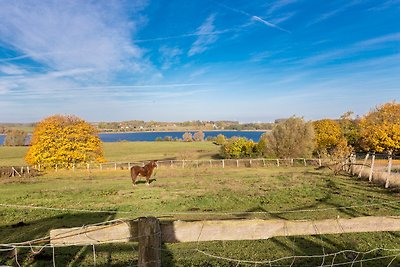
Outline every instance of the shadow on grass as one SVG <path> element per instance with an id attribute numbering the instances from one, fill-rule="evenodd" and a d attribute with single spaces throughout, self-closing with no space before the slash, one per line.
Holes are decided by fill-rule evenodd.
<path id="1" fill-rule="evenodd" d="M 111 213 L 61 213 L 61 214 L 36 220 L 31 220 L 21 221 L 6 225 L 0 227 L 0 243 L 5 244 L 23 242 L 48 236 L 51 229 L 78 227 L 82 226 L 111 220 L 115 218 L 115 214 Z M 92 246 L 60 247 L 55 248 L 54 252 L 56 266 L 93 266 L 97 257 L 97 262 L 96 266 L 128 266 L 137 264 L 137 243 L 121 243 L 119 244 L 107 244 L 95 246 L 96 257 L 94 257 Z M 30 247 L 17 249 L 18 263 L 16 261 L 15 254 L 15 250 L 4 252 L 0 252 L 0 265 L 23 266 L 53 266 L 53 248 L 45 248 L 38 253 L 33 253 Z M 39 251 L 41 248 L 33 248 L 33 251 Z M 36 244 L 43 245 L 46 243 Z"/>
<path id="2" fill-rule="evenodd" d="M 146 180 L 144 179 L 138 179 L 135 184 L 135 187 L 133 188 L 134 190 L 136 186 L 146 184 Z M 155 178 L 150 178 L 149 180 L 149 184 L 153 184 L 152 183 L 157 181 L 157 179 Z"/>

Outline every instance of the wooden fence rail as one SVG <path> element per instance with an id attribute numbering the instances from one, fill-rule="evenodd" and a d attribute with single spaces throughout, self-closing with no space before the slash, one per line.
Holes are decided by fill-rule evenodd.
<path id="1" fill-rule="evenodd" d="M 78 246 L 120 242 L 139 242 L 139 266 L 161 266 L 161 242 L 169 243 L 226 240 L 257 240 L 280 236 L 315 235 L 391 231 L 400 231 L 400 216 L 382 217 L 375 217 L 369 216 L 346 219 L 331 219 L 312 221 L 265 220 L 256 219 L 250 220 L 230 220 L 196 221 L 192 222 L 178 221 L 160 222 L 156 217 L 142 217 L 137 220 L 117 221 L 113 224 L 107 225 L 71 228 L 67 229 L 56 229 L 50 231 L 50 241 L 52 246 L 67 246 L 74 245 Z"/>

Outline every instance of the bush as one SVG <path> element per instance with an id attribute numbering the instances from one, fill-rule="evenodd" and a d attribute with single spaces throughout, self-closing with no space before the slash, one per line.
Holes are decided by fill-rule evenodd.
<path id="1" fill-rule="evenodd" d="M 227 139 L 223 134 L 218 134 L 214 141 L 214 144 L 218 145 L 222 145 L 226 143 Z"/>
<path id="2" fill-rule="evenodd" d="M 232 158 L 236 159 L 241 158 L 249 158 L 257 156 L 257 148 L 256 143 L 253 142 L 253 141 L 243 137 L 233 137 L 229 139 L 221 146 L 220 150 L 220 154 L 222 158 L 230 159 Z"/>
<path id="3" fill-rule="evenodd" d="M 194 141 L 204 141 L 204 136 L 205 136 L 203 132 L 204 131 L 199 131 L 195 133 L 193 137 Z"/>
<path id="4" fill-rule="evenodd" d="M 188 132 L 185 132 L 182 137 L 183 139 L 183 141 L 188 142 L 192 142 L 193 140 L 192 134 Z"/>
<path id="5" fill-rule="evenodd" d="M 27 134 L 25 131 L 13 129 L 12 130 L 8 130 L 6 133 L 6 136 L 4 141 L 4 145 L 7 146 L 23 146 L 26 144 L 27 138 Z"/>
<path id="6" fill-rule="evenodd" d="M 173 141 L 173 140 L 172 136 L 165 136 L 163 140 L 166 141 Z"/>

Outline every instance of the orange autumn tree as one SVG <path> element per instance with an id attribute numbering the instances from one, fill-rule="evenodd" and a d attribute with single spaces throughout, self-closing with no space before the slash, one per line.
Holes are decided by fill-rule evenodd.
<path id="1" fill-rule="evenodd" d="M 45 167 L 50 167 L 54 168 L 57 165 L 61 167 L 71 168 L 73 164 L 95 162 L 100 162 L 104 161 L 102 143 L 97 134 L 97 130 L 90 124 L 76 116 L 70 115 L 54 115 L 40 121 L 35 128 L 31 140 L 31 145 L 24 159 L 30 164 L 34 165 L 39 164 Z"/>
<path id="2" fill-rule="evenodd" d="M 390 155 L 395 152 L 400 151 L 400 104 L 394 102 L 390 102 L 377 107 L 368 113 L 361 119 L 360 124 L 362 143 L 363 148 L 367 151 L 377 152 L 379 153 L 384 152 Z"/>

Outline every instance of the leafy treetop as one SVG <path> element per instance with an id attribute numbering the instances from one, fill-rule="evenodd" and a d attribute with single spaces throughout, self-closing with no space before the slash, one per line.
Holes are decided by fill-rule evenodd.
<path id="1" fill-rule="evenodd" d="M 31 141 L 31 145 L 24 159 L 30 164 L 39 164 L 50 167 L 55 167 L 56 164 L 69 168 L 76 163 L 101 162 L 104 161 L 101 139 L 97 136 L 97 130 L 91 125 L 78 117 L 71 115 L 54 115 L 44 119 L 38 123 L 34 130 Z"/>
<path id="2" fill-rule="evenodd" d="M 393 153 L 400 150 L 400 104 L 395 102 L 391 102 L 379 106 L 365 115 L 361 120 L 360 123 L 362 142 L 363 148 L 368 151 Z"/>

